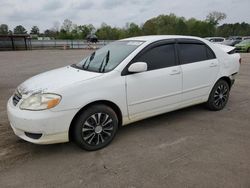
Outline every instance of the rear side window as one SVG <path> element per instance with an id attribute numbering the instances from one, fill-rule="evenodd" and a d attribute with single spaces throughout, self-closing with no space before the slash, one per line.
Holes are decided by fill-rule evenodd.
<path id="1" fill-rule="evenodd" d="M 205 46 L 207 54 L 207 58 L 208 60 L 211 59 L 215 59 L 216 57 L 214 53 L 211 49 L 206 46 Z"/>
<path id="2" fill-rule="evenodd" d="M 184 44 L 179 44 L 179 53 L 181 64 L 185 64 L 197 62 L 207 60 L 216 58 L 212 50 L 207 47 L 206 45 L 202 44 L 190 44 L 186 43 Z"/>
<path id="3" fill-rule="evenodd" d="M 146 62 L 148 65 L 148 70 L 152 70 L 164 68 L 174 66 L 176 65 L 175 49 L 174 44 L 166 44 L 168 45 L 163 45 L 155 47 L 145 52 L 135 60 L 138 62 Z"/>

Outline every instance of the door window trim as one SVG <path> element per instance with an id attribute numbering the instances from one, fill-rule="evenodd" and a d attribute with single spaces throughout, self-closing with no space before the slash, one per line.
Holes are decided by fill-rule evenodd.
<path id="1" fill-rule="evenodd" d="M 170 44 L 174 45 L 175 61 L 175 66 L 178 65 L 179 65 L 178 59 L 179 59 L 177 55 L 176 48 L 176 44 L 175 46 L 176 40 L 174 39 L 164 39 L 162 40 L 161 40 L 154 42 L 150 44 L 144 48 L 129 62 L 122 71 L 121 74 L 121 76 L 124 76 L 132 74 L 136 74 L 137 73 L 132 73 L 128 72 L 128 69 L 131 64 L 137 62 L 135 61 L 145 53 L 154 48 L 161 46 Z M 146 72 L 157 70 L 159 69 L 153 69 L 155 70 L 150 70 Z M 158 68 L 161 69 L 163 68 Z M 171 65 L 170 67 L 172 67 Z M 166 68 L 168 68 L 167 66 Z"/>
<path id="2" fill-rule="evenodd" d="M 178 60 L 179 65 L 185 65 L 194 63 L 201 62 L 201 61 L 192 62 L 183 64 L 181 63 L 180 52 L 180 48 L 179 44 L 194 44 L 203 45 L 207 48 L 206 50 L 207 59 L 202 61 L 217 59 L 216 55 L 212 49 L 205 43 L 202 41 L 196 39 L 192 39 L 183 38 L 179 39 L 176 39 L 176 44 Z M 212 52 L 213 58 L 209 58 L 208 56 L 208 52 L 207 50 L 210 50 L 211 54 Z"/>
<path id="3" fill-rule="evenodd" d="M 212 52 L 213 58 L 209 59 L 209 57 L 207 60 L 217 59 L 216 55 L 212 49 L 205 43 L 204 42 L 197 39 L 181 38 L 176 38 L 172 39 L 165 39 L 157 41 L 154 42 L 149 44 L 138 53 L 125 67 L 122 71 L 120 76 L 124 76 L 132 74 L 137 74 L 135 73 L 130 73 L 128 72 L 128 68 L 132 63 L 136 62 L 136 59 L 140 56 L 142 55 L 149 50 L 150 50 L 158 46 L 170 44 L 172 44 L 174 45 L 175 55 L 175 64 L 176 66 L 180 65 L 184 65 L 186 64 L 181 64 L 180 53 L 179 44 L 194 44 L 205 45 L 206 48 Z M 187 64 L 198 63 L 196 62 L 189 62 L 191 63 L 187 63 Z M 207 53 L 207 57 L 208 57 L 208 53 L 206 52 Z M 157 70 L 159 69 L 154 69 Z M 149 70 L 152 71 L 154 70 Z M 198 62 L 200 62 L 199 60 Z M 167 66 L 166 68 L 168 68 Z"/>

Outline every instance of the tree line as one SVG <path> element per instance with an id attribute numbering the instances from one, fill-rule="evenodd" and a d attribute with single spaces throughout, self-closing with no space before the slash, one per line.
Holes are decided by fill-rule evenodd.
<path id="1" fill-rule="evenodd" d="M 188 19 L 183 17 L 179 17 L 174 14 L 164 15 L 160 15 L 151 19 L 147 20 L 144 24 L 140 25 L 133 23 L 128 23 L 122 28 L 117 27 L 113 27 L 104 23 L 98 28 L 95 28 L 92 24 L 84 25 L 78 25 L 74 24 L 71 20 L 65 19 L 61 26 L 59 22 L 55 22 L 52 28 L 48 29 L 41 33 L 38 26 L 33 26 L 29 33 L 36 36 L 47 37 L 51 37 L 57 39 L 85 39 L 89 35 L 96 35 L 98 39 L 105 40 L 115 40 L 129 37 L 145 35 L 168 35 L 172 34 L 177 35 L 187 35 L 203 37 L 222 36 L 222 37 L 235 36 L 245 36 L 250 35 L 250 23 L 241 22 L 243 23 L 223 24 L 218 26 L 220 22 L 226 18 L 226 14 L 219 12 L 214 11 L 208 14 L 205 20 L 199 20 L 194 18 Z M 0 34 L 28 34 L 27 30 L 21 25 L 16 26 L 13 31 L 9 30 L 7 24 L 0 24 Z"/>

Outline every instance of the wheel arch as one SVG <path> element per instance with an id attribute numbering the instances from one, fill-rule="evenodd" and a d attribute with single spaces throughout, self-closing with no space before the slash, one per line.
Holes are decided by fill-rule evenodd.
<path id="1" fill-rule="evenodd" d="M 228 76 L 224 76 L 222 77 L 216 81 L 216 84 L 219 80 L 223 80 L 227 82 L 229 86 L 230 90 L 232 86 L 232 81 L 231 80 Z"/>
<path id="2" fill-rule="evenodd" d="M 76 113 L 71 122 L 70 125 L 68 133 L 69 140 L 72 140 L 73 138 L 72 132 L 74 131 L 72 131 L 74 128 L 74 123 L 80 114 L 88 108 L 94 105 L 96 105 L 100 104 L 105 105 L 113 109 L 115 112 L 117 116 L 118 120 L 118 126 L 121 127 L 122 125 L 122 113 L 120 109 L 117 104 L 116 104 L 113 102 L 106 100 L 97 100 L 99 101 L 95 101 L 88 104 L 83 107 Z"/>
<path id="3" fill-rule="evenodd" d="M 230 90 L 231 88 L 233 83 L 232 83 L 231 79 L 227 76 L 221 76 L 223 77 L 219 77 L 214 83 L 211 87 L 209 93 L 208 97 L 209 97 L 215 85 L 219 80 L 223 80 L 227 82 L 229 86 Z"/>

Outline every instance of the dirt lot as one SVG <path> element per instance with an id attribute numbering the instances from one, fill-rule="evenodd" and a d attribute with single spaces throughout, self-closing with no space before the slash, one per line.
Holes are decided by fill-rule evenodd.
<path id="1" fill-rule="evenodd" d="M 54 68 L 77 62 L 89 52 L 80 50 L 68 51 L 59 51 L 46 51 L 0 52 L 0 187 L 80 187 L 136 187 L 228 187 L 250 187 L 250 81 L 250 54 L 242 54 L 243 61 L 240 74 L 231 92 L 231 96 L 228 104 L 224 110 L 219 112 L 210 112 L 200 105 L 169 113 L 142 121 L 122 128 L 113 142 L 110 146 L 102 150 L 94 152 L 87 152 L 80 149 L 71 143 L 41 146 L 28 143 L 17 138 L 10 129 L 6 113 L 6 103 L 16 87 L 26 79 L 38 73 Z"/>

